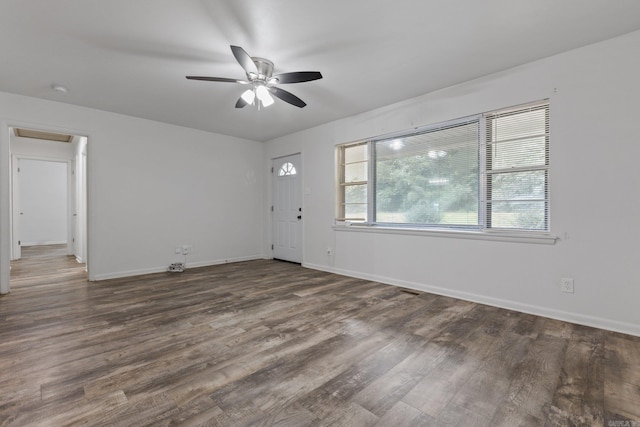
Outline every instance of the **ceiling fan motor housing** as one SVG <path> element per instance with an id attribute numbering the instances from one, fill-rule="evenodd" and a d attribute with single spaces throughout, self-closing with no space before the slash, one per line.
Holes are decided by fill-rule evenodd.
<path id="1" fill-rule="evenodd" d="M 250 57 L 256 66 L 258 73 L 257 80 L 265 80 L 271 77 L 273 73 L 274 66 L 273 62 L 267 59 L 258 57 Z"/>

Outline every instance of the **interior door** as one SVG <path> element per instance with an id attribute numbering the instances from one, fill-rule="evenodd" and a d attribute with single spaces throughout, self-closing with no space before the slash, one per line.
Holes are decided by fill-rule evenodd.
<path id="1" fill-rule="evenodd" d="M 302 205 L 301 182 L 302 177 L 301 160 L 300 153 L 290 156 L 274 159 L 272 164 L 273 168 L 273 242 L 273 257 L 277 259 L 300 263 L 302 262 L 302 222 L 303 218 Z"/>
<path id="2" fill-rule="evenodd" d="M 68 166 L 67 162 L 30 159 L 18 159 L 18 170 L 19 180 L 18 184 L 19 198 L 19 233 L 13 236 L 20 241 L 21 246 L 44 244 L 68 244 L 68 229 L 69 225 L 68 208 Z"/>

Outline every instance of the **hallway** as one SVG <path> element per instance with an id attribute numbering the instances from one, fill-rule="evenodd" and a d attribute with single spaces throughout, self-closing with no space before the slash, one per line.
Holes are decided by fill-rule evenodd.
<path id="1" fill-rule="evenodd" d="M 12 292 L 25 287 L 41 286 L 45 286 L 57 283 L 62 277 L 65 280 L 71 280 L 75 277 L 86 281 L 86 264 L 77 262 L 74 256 L 67 255 L 67 244 L 58 244 L 56 245 L 26 246 L 21 248 L 22 259 L 11 262 L 11 286 Z"/>

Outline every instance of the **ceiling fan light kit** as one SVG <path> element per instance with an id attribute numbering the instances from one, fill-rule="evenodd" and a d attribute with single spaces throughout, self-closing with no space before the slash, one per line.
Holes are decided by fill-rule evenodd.
<path id="1" fill-rule="evenodd" d="M 256 95 L 255 91 L 252 89 L 248 89 L 241 95 L 241 99 L 247 104 L 253 104 L 255 99 Z"/>
<path id="2" fill-rule="evenodd" d="M 290 84 L 317 80 L 322 78 L 321 73 L 316 71 L 293 72 L 280 74 L 273 76 L 274 63 L 268 59 L 249 56 L 245 50 L 238 46 L 231 45 L 231 49 L 234 56 L 246 73 L 247 80 L 216 77 L 194 76 L 186 76 L 187 79 L 194 80 L 234 83 L 246 85 L 252 85 L 252 88 L 245 90 L 236 103 L 235 108 L 242 108 L 248 105 L 255 105 L 259 108 L 271 106 L 274 102 L 273 96 L 300 108 L 305 107 L 306 103 L 292 93 L 274 86 L 278 84 Z"/>

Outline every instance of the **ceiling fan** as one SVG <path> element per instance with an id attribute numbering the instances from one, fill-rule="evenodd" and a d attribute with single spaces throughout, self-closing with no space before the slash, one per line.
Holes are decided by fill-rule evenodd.
<path id="1" fill-rule="evenodd" d="M 306 103 L 293 94 L 276 86 L 278 84 L 287 84 L 311 81 L 322 78 L 322 73 L 315 71 L 292 72 L 272 75 L 274 66 L 272 61 L 262 58 L 249 56 L 245 50 L 238 46 L 230 45 L 231 49 L 234 56 L 246 73 L 246 80 L 235 79 L 231 78 L 196 76 L 186 76 L 187 79 L 194 80 L 237 83 L 245 85 L 252 85 L 240 97 L 236 103 L 235 108 L 242 108 L 248 105 L 254 105 L 267 107 L 274 103 L 273 95 L 288 103 L 301 108 L 305 107 Z"/>

